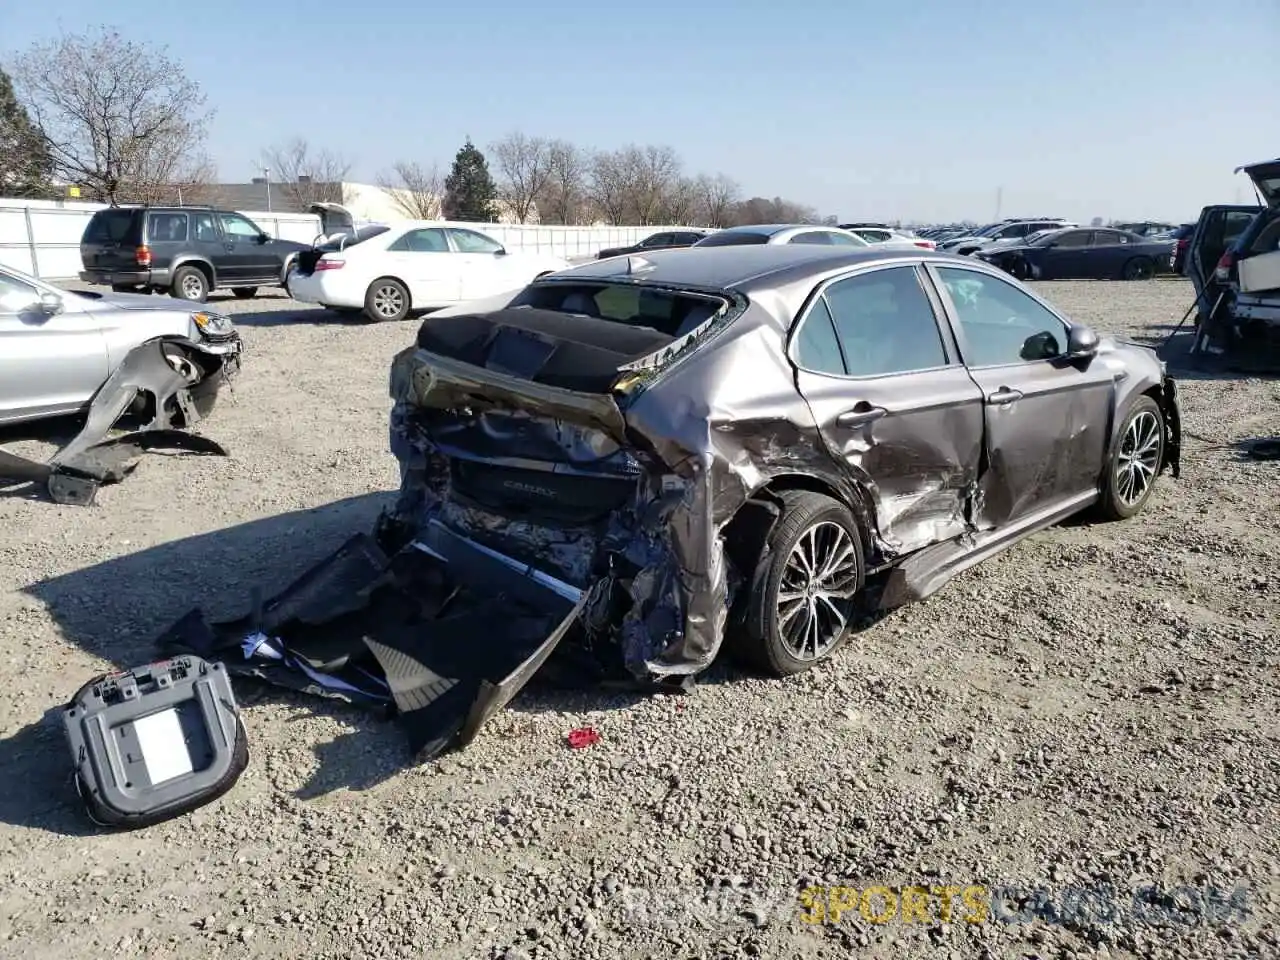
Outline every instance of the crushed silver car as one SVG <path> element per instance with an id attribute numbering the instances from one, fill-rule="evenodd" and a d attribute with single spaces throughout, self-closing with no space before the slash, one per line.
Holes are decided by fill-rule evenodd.
<path id="1" fill-rule="evenodd" d="M 1177 387 L 1151 349 L 1107 337 L 1066 319 L 1027 287 L 979 261 L 924 251 L 762 245 L 664 251 L 591 263 L 536 281 L 519 292 L 434 313 L 392 365 L 391 443 L 403 476 L 398 499 L 373 538 L 354 541 L 258 613 L 224 631 L 222 644 L 277 644 L 250 672 L 279 677 L 282 659 L 306 664 L 309 685 L 336 688 L 316 671 L 376 659 L 384 686 L 367 691 L 419 720 L 415 746 L 463 742 L 540 667 L 566 635 L 644 685 L 687 687 L 724 646 L 777 676 L 805 671 L 840 648 L 858 614 L 927 597 L 954 574 L 1087 507 L 1112 520 L 1133 517 L 1147 504 L 1162 471 L 1178 472 L 1181 427 Z M 339 657 L 316 636 L 351 617 Z M 205 656 L 217 646 L 208 637 L 188 647 Z M 504 618 L 534 631 L 518 641 Z M 388 587 L 400 591 L 395 605 L 376 599 Z"/>
<path id="2" fill-rule="evenodd" d="M 44 484 L 55 503 L 88 505 L 101 484 L 119 481 L 131 471 L 142 452 L 161 448 L 226 456 L 226 449 L 210 439 L 184 431 L 211 413 L 222 385 L 239 371 L 243 343 L 229 319 L 194 303 L 129 294 L 82 293 L 61 290 L 12 269 L 0 268 L 0 426 L 82 413 L 88 415 L 82 430 L 45 464 L 0 449 L 0 480 Z M 127 414 L 142 420 L 143 427 L 118 437 L 109 434 Z"/>

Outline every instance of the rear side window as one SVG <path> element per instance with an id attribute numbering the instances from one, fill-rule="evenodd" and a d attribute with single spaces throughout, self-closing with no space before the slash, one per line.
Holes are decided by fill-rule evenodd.
<path id="1" fill-rule="evenodd" d="M 930 369 L 947 365 L 947 358 L 933 306 L 921 286 L 915 268 L 895 267 L 859 275 L 838 281 L 828 286 L 824 294 L 844 358 L 848 375 L 858 377 L 884 376 Z"/>
<path id="2" fill-rule="evenodd" d="M 823 297 L 818 297 L 809 313 L 803 321 L 796 339 L 795 361 L 801 368 L 818 373 L 834 375 L 845 375 L 846 371 L 830 312 Z"/>
<path id="3" fill-rule="evenodd" d="M 107 209 L 95 213 L 88 224 L 83 238 L 85 242 L 98 243 L 116 242 L 121 243 L 139 243 L 141 239 L 137 229 L 138 211 L 130 209 Z"/>
<path id="4" fill-rule="evenodd" d="M 449 253 L 450 249 L 444 231 L 438 228 L 427 228 L 408 231 L 389 246 L 388 250 L 394 252 L 416 252 Z"/>
<path id="5" fill-rule="evenodd" d="M 798 234 L 791 238 L 788 242 L 790 244 L 808 244 L 831 245 L 832 241 L 830 233 L 821 231 L 811 231 Z"/>
<path id="6" fill-rule="evenodd" d="M 148 225 L 147 234 L 149 242 L 185 242 L 188 238 L 188 215 L 184 213 L 150 213 L 148 217 Z"/>

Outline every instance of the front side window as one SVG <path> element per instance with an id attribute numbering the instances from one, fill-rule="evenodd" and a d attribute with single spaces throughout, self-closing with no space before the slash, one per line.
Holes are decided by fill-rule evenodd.
<path id="1" fill-rule="evenodd" d="M 905 266 L 878 270 L 834 282 L 827 287 L 823 294 L 849 377 L 887 376 L 945 366 L 948 361 L 934 310 L 913 267 Z"/>
<path id="2" fill-rule="evenodd" d="M 1090 243 L 1090 231 L 1069 231 L 1058 236 L 1054 242 L 1054 246 L 1071 248 L 1088 246 Z"/>
<path id="3" fill-rule="evenodd" d="M 502 245 L 493 239 L 475 231 L 460 229 L 451 229 L 450 233 L 459 252 L 478 254 L 495 254 L 503 249 Z"/>
<path id="4" fill-rule="evenodd" d="M 438 228 L 427 228 L 408 231 L 389 246 L 388 250 L 394 252 L 417 252 L 449 253 L 450 249 L 443 230 Z"/>
<path id="5" fill-rule="evenodd" d="M 1028 294 L 999 278 L 975 271 L 949 267 L 938 267 L 938 274 L 953 304 L 966 342 L 965 359 L 969 366 L 979 367 L 1045 360 L 1064 356 L 1067 338 L 1067 326 L 1054 314 Z"/>
<path id="6" fill-rule="evenodd" d="M 230 237 L 236 239 L 256 239 L 262 235 L 262 231 L 253 222 L 242 216 L 235 214 L 221 214 L 220 218 L 222 222 L 224 232 Z"/>
<path id="7" fill-rule="evenodd" d="M 672 239 L 670 234 L 656 234 L 648 237 L 641 242 L 640 246 L 645 247 L 653 247 L 666 246 L 670 244 Z"/>

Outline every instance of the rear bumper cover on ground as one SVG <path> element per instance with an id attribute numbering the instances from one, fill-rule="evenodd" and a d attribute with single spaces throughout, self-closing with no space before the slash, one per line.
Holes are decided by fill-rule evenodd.
<path id="1" fill-rule="evenodd" d="M 467 745 L 486 721 L 504 707 L 546 662 L 578 620 L 585 599 L 578 591 L 543 573 L 528 569 L 436 524 L 398 552 L 388 555 L 370 535 L 356 535 L 277 595 L 237 620 L 210 624 L 197 608 L 179 620 L 158 639 L 161 650 L 184 651 L 224 662 L 230 674 L 259 679 L 290 690 L 339 699 L 396 717 L 416 758 L 429 759 L 450 748 Z"/>

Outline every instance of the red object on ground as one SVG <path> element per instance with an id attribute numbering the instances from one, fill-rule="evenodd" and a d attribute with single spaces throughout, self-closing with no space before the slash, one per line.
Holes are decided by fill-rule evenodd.
<path id="1" fill-rule="evenodd" d="M 600 741 L 600 735 L 593 729 L 589 727 L 584 727 L 570 731 L 567 738 L 569 747 L 575 749 L 580 749 L 588 747 Z"/>

